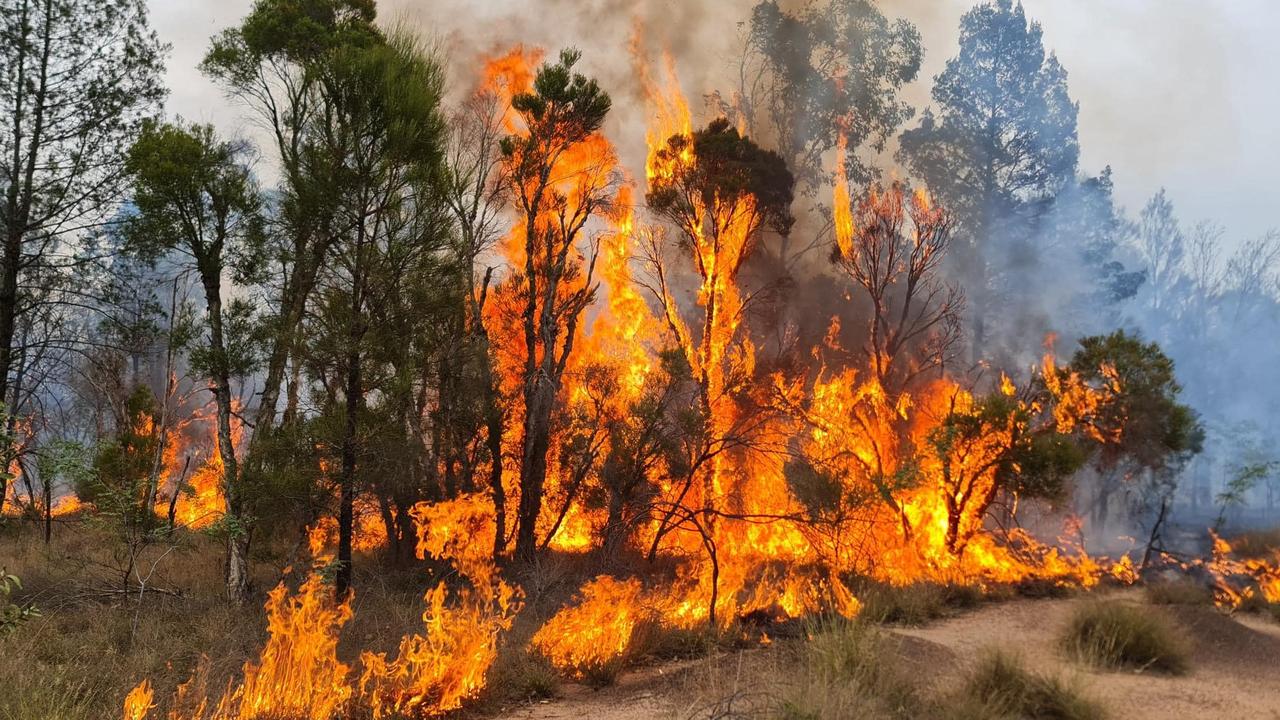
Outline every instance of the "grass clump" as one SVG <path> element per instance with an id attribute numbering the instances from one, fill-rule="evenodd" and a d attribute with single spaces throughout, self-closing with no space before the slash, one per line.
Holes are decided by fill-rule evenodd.
<path id="1" fill-rule="evenodd" d="M 555 697 L 560 687 L 560 676 L 550 662 L 540 655 L 520 649 L 507 648 L 507 652 L 500 652 L 490 674 L 486 689 L 486 700 L 495 708 L 506 702 L 513 701 L 521 702 Z"/>
<path id="2" fill-rule="evenodd" d="M 965 680 L 958 697 L 945 715 L 951 720 L 1100 720 L 1107 715 L 1100 704 L 1084 695 L 1077 684 L 1027 670 L 1017 656 L 1002 651 L 990 651 L 983 655 Z"/>
<path id="3" fill-rule="evenodd" d="M 799 649 L 796 678 L 780 695 L 777 716 L 794 720 L 829 718 L 914 718 L 920 716 L 922 704 L 917 688 L 896 661 L 883 635 L 865 622 L 831 620 L 811 627 L 810 640 Z"/>
<path id="4" fill-rule="evenodd" d="M 1146 608 L 1115 601 L 1097 601 L 1083 604 L 1076 609 L 1060 639 L 1063 649 L 1078 660 L 1098 667 L 1110 669 L 1130 668 L 1140 670 L 1152 670 L 1169 674 L 1184 674 L 1189 668 L 1189 644 L 1179 628 L 1162 613 L 1153 608 Z"/>
<path id="5" fill-rule="evenodd" d="M 1203 583 L 1187 578 L 1156 582 L 1146 586 L 1145 593 L 1148 602 L 1155 605 L 1193 605 L 1198 606 L 1211 605 L 1213 601 L 1212 589 Z"/>

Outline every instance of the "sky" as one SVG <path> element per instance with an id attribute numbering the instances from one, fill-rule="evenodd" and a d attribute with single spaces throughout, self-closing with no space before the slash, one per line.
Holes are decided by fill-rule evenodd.
<path id="1" fill-rule="evenodd" d="M 1046 48 L 1056 53 L 1068 71 L 1071 95 L 1080 103 L 1081 170 L 1097 172 L 1109 164 L 1114 172 L 1119 200 L 1133 215 L 1160 187 L 1166 187 L 1184 223 L 1213 219 L 1227 228 L 1228 241 L 1235 245 L 1280 225 L 1275 211 L 1279 194 L 1274 176 L 1280 165 L 1280 57 L 1271 44 L 1280 34 L 1280 2 L 1273 0 L 1023 0 L 1029 16 L 1043 24 Z M 640 100 L 626 45 L 636 22 L 642 22 L 650 49 L 671 48 L 686 92 L 693 98 L 727 82 L 739 43 L 736 24 L 747 17 L 752 0 L 380 0 L 381 17 L 411 25 L 438 39 L 449 52 L 452 74 L 461 86 L 476 57 L 519 42 L 555 49 L 572 45 L 584 50 L 584 64 L 615 97 L 615 110 Z M 194 121 L 213 122 L 224 134 L 257 135 L 241 112 L 195 69 L 212 35 L 243 17 L 253 0 L 149 0 L 153 24 L 162 40 L 173 45 L 168 65 L 169 113 Z M 885 15 L 909 19 L 921 29 L 926 55 L 920 77 L 905 93 L 917 108 L 926 105 L 933 78 L 956 51 L 959 18 L 973 0 L 881 0 Z M 644 114 L 618 114 L 620 118 L 610 130 L 625 161 L 642 153 Z"/>

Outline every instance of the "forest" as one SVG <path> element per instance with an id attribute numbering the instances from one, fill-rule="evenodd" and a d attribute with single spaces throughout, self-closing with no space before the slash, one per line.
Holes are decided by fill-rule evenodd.
<path id="1" fill-rule="evenodd" d="M 365 0 L 262 0 L 207 38 L 198 69 L 242 122 L 238 135 L 166 110 L 169 47 L 151 25 L 147 0 L 0 0 L 0 686 L 0 719 L 337 720 L 449 717 L 912 718 L 1261 717 L 1279 705 L 1280 609 L 1280 390 L 1266 380 L 1280 349 L 1280 230 L 1242 240 L 1214 220 L 1186 221 L 1164 189 L 1132 213 L 1115 198 L 1120 167 L 1085 167 L 1069 74 L 1021 2 L 983 0 L 964 13 L 941 73 L 924 78 L 922 32 L 891 3 L 860 0 L 757 1 L 743 16 L 706 15 L 740 40 L 721 87 L 682 82 L 682 58 L 636 18 L 616 58 L 595 57 L 567 34 L 561 46 L 460 47 Z M 1059 633 L 984 652 L 940 638 L 944 630 L 988 636 Z M 1164 679 L 1222 693 L 1217 705 L 1165 705 Z M 599 68 L 622 61 L 633 86 L 610 87 Z M 908 100 L 913 84 L 929 89 L 927 105 Z"/>

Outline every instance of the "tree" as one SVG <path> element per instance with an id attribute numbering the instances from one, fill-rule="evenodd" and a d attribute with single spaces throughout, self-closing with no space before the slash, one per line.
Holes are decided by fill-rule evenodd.
<path id="1" fill-rule="evenodd" d="M 222 484 L 226 507 L 224 522 L 228 535 L 227 592 L 231 600 L 239 604 L 247 600 L 249 519 L 232 430 L 234 410 L 231 379 L 249 374 L 253 362 L 242 337 L 253 308 L 242 299 L 224 307 L 224 273 L 229 269 L 240 281 L 250 278 L 257 267 L 263 232 L 260 193 L 243 159 L 245 147 L 217 139 L 211 126 L 147 123 L 131 149 L 126 166 L 134 182 L 133 200 L 138 212 L 127 224 L 127 248 L 141 257 L 153 259 L 172 251 L 184 257 L 198 276 L 204 292 L 208 333 L 206 343 L 192 354 L 193 365 L 208 378 L 217 409 L 217 443 L 223 471 Z"/>
<path id="2" fill-rule="evenodd" d="M 1188 241 L 1175 216 L 1172 203 L 1162 187 L 1144 206 L 1134 230 L 1134 240 L 1146 266 L 1151 309 L 1158 313 L 1165 310 L 1175 286 L 1179 279 L 1188 248 Z"/>
<path id="3" fill-rule="evenodd" d="M 838 190 L 835 209 L 837 241 L 832 249 L 832 259 L 872 305 L 866 343 L 862 353 L 867 367 L 893 403 L 918 377 L 940 368 L 952 358 L 960 338 L 959 315 L 963 308 L 963 297 L 958 288 L 943 282 L 939 270 L 950 244 L 952 220 L 948 212 L 934 204 L 924 191 L 911 192 L 898 184 L 889 188 L 875 187 L 853 208 Z"/>
<path id="4" fill-rule="evenodd" d="M 698 300 L 701 310 L 696 336 L 684 320 L 670 281 L 670 245 L 665 232 L 651 232 L 643 252 L 650 276 L 647 286 L 658 304 L 672 343 L 682 353 L 696 391 L 697 403 L 686 428 L 688 441 L 675 499 L 668 503 L 649 553 L 652 558 L 665 534 L 681 522 L 693 523 L 711 548 L 708 525 L 694 518 L 696 513 L 713 514 L 722 492 L 720 472 L 725 452 L 746 446 L 764 421 L 764 413 L 736 412 L 734 404 L 752 378 L 752 350 L 741 325 L 747 303 L 736 284 L 738 273 L 756 245 L 761 228 L 767 226 L 784 235 L 791 231 L 794 180 L 781 157 L 739 134 L 723 117 L 690 134 L 676 134 L 651 152 L 649 186 L 645 201 L 653 212 L 672 223 L 679 233 L 676 246 L 689 257 L 701 281 Z M 702 479 L 700 495 L 690 493 L 698 479 Z"/>
<path id="5" fill-rule="evenodd" d="M 496 242 L 502 229 L 501 214 L 505 206 L 508 185 L 502 176 L 503 160 L 499 145 L 502 134 L 502 117 L 496 92 L 483 88 L 466 100 L 450 120 L 443 199 L 453 216 L 458 230 L 458 254 L 465 291 L 465 303 L 458 306 L 457 320 L 466 343 L 458 354 L 457 373 L 466 376 L 474 372 L 475 394 L 459 387 L 451 400 L 464 404 L 469 396 L 478 395 L 478 414 L 490 465 L 489 486 L 495 510 L 495 558 L 503 554 L 507 540 L 506 491 L 504 483 L 502 447 L 507 418 L 494 366 L 490 337 L 483 318 L 491 287 L 493 268 L 480 269 L 480 259 Z M 481 428 L 457 421 L 469 417 L 465 412 L 443 418 L 458 444 L 481 435 Z"/>
<path id="6" fill-rule="evenodd" d="M 405 349 L 409 338 L 379 335 L 396 329 L 412 308 L 414 297 L 405 302 L 401 296 L 436 278 L 430 270 L 436 253 L 446 246 L 437 187 L 444 147 L 444 122 L 439 108 L 443 87 L 442 69 L 413 37 L 398 33 L 385 43 L 363 48 L 344 48 L 327 68 L 336 113 L 316 129 L 329 155 L 323 162 L 332 169 L 338 224 L 342 231 L 319 281 L 309 359 L 326 390 L 328 412 L 342 418 L 337 440 L 339 449 L 338 566 L 334 588 L 341 599 L 350 589 L 354 508 L 368 394 L 376 389 L 386 396 L 394 384 L 376 385 L 384 378 L 386 364 L 414 360 L 411 355 L 380 356 L 376 352 L 396 345 Z M 419 414 L 398 419 L 421 423 Z M 410 401 L 400 409 L 406 412 L 416 405 Z"/>
<path id="7" fill-rule="evenodd" d="M 339 93 L 327 66 L 342 53 L 381 44 L 385 39 L 375 25 L 376 9 L 373 0 L 258 0 L 240 25 L 215 36 L 200 68 L 223 86 L 232 97 L 247 105 L 270 130 L 282 178 L 276 230 L 273 234 L 271 297 L 263 389 L 253 424 L 249 463 L 254 464 L 253 446 L 266 440 L 277 420 L 279 399 L 290 359 L 294 358 L 295 380 L 300 339 L 298 333 L 316 278 L 343 230 L 336 203 L 335 171 L 327 143 L 341 130 L 328 124 L 342 116 Z M 292 382 L 285 416 L 292 416 L 296 410 L 298 383 Z"/>
<path id="8" fill-rule="evenodd" d="M 989 0 L 968 11 L 961 20 L 959 52 L 935 79 L 932 96 L 936 108 L 925 112 L 918 127 L 903 132 L 900 139 L 900 158 L 956 216 L 963 243 L 956 255 L 970 295 L 975 301 L 974 346 L 982 346 L 985 340 L 985 318 L 1002 288 L 1017 284 L 1010 271 L 1019 271 L 1024 279 L 1036 249 L 1029 244 L 1036 235 L 1036 220 L 1060 189 L 1074 177 L 1078 163 L 1077 106 L 1068 95 L 1065 71 L 1054 55 L 1045 55 L 1040 24 L 1027 21 L 1022 5 L 1008 0 Z M 988 258 L 996 258 L 1009 275 L 1001 276 Z"/>
<path id="9" fill-rule="evenodd" d="M 595 81 L 573 70 L 581 56 L 577 50 L 563 50 L 556 64 L 544 64 L 538 71 L 531 91 L 516 95 L 511 102 L 524 127 L 501 141 L 509 193 L 523 222 L 524 264 L 509 281 L 522 301 L 520 320 L 524 345 L 522 388 L 523 414 L 520 467 L 520 494 L 515 553 L 520 560 L 532 560 L 537 547 L 536 524 L 541 511 L 551 430 L 551 421 L 565 368 L 574 347 L 580 316 L 595 296 L 594 257 L 581 258 L 579 244 L 588 221 L 609 208 L 617 180 L 612 153 L 598 135 L 612 102 Z"/>
<path id="10" fill-rule="evenodd" d="M 1050 267 L 1070 290 L 1068 316 L 1075 326 L 1064 329 L 1080 335 L 1089 334 L 1112 328 L 1119 324 L 1119 303 L 1134 297 L 1148 280 L 1149 274 L 1145 269 L 1129 270 L 1117 257 L 1117 251 L 1129 232 L 1131 224 L 1115 204 L 1112 173 L 1109 167 L 1097 176 L 1080 175 L 1066 184 L 1055 197 L 1046 219 L 1046 246 L 1042 255 L 1044 267 Z M 1055 317 L 1055 321 L 1060 322 L 1067 318 Z M 1062 302 L 1055 297 L 1051 302 Z"/>
<path id="11" fill-rule="evenodd" d="M 23 318 L 69 297 L 74 303 L 89 291 L 80 284 L 54 283 L 51 278 L 69 275 L 86 263 L 72 252 L 72 241 L 101 228 L 111 218 L 121 198 L 124 180 L 123 156 L 144 119 L 156 109 L 165 95 L 160 79 L 164 49 L 148 26 L 144 0 L 5 0 L 0 5 L 0 163 L 0 352 L 0 400 L 17 413 L 10 383 L 25 358 L 14 340 Z M 21 345 L 38 346 L 37 338 L 27 338 Z M 6 482 L 0 481 L 0 496 L 4 496 Z"/>
<path id="12" fill-rule="evenodd" d="M 835 146 L 837 134 L 843 132 L 850 150 L 882 151 L 887 140 L 914 113 L 908 104 L 897 97 L 903 85 L 916 80 L 923 53 L 918 30 L 907 20 L 888 21 L 872 0 L 810 0 L 794 10 L 783 9 L 775 0 L 765 0 L 753 8 L 739 70 L 739 87 L 731 100 L 717 96 L 721 112 L 741 114 L 752 137 L 769 137 L 796 179 L 799 191 L 812 196 L 830 179 L 823 166 L 823 156 Z M 854 152 L 846 155 L 845 172 L 857 183 L 869 182 L 877 172 Z"/>
<path id="13" fill-rule="evenodd" d="M 951 397 L 949 412 L 926 439 L 926 467 L 939 484 L 947 515 L 946 548 L 956 556 L 961 555 L 974 535 L 982 530 L 991 505 L 1001 496 L 1060 499 L 1064 493 L 1063 483 L 1086 461 L 1086 452 L 1071 435 L 1074 424 L 1092 422 L 1090 417 L 1074 414 L 1078 408 L 1064 407 L 1052 394 L 1033 388 L 1019 398 L 1008 385 L 1006 390 L 975 399 L 960 391 Z"/>
<path id="14" fill-rule="evenodd" d="M 828 522 L 849 518 L 864 499 L 877 498 L 897 515 L 904 537 L 911 536 L 911 525 L 899 495 L 917 479 L 913 463 L 906 461 L 910 424 L 902 411 L 917 386 L 952 360 L 961 339 L 960 320 L 964 300 L 960 290 L 944 281 L 939 270 L 952 240 L 951 214 L 934 204 L 924 191 L 913 192 L 901 185 L 874 187 L 856 203 L 851 202 L 841 173 L 834 197 L 835 235 L 830 257 L 855 288 L 851 298 L 866 310 L 867 321 L 853 368 L 837 374 L 832 381 L 818 379 L 813 400 L 795 411 L 826 437 L 843 436 L 850 428 L 858 437 L 842 443 L 811 442 L 808 457 L 791 461 L 789 479 L 802 496 L 830 503 L 805 502 L 814 516 Z M 838 356 L 843 352 L 838 339 L 841 325 L 832 325 L 827 349 Z M 851 487 L 853 492 L 827 492 Z M 843 401 L 829 402 L 837 394 Z M 865 368 L 865 378 L 856 376 Z"/>
<path id="15" fill-rule="evenodd" d="M 1120 391 L 1098 411 L 1097 424 L 1109 440 L 1098 447 L 1094 462 L 1098 473 L 1097 495 L 1092 509 L 1096 528 L 1105 528 L 1109 516 L 1110 500 L 1123 483 L 1148 483 L 1137 496 L 1137 508 L 1144 511 L 1151 500 L 1168 503 L 1176 486 L 1176 472 L 1202 448 L 1204 432 L 1194 411 L 1178 401 L 1182 389 L 1174 374 L 1174 363 L 1156 343 L 1145 343 L 1139 338 L 1120 330 L 1105 336 L 1093 336 L 1082 339 L 1067 368 L 1087 382 L 1115 381 Z"/>

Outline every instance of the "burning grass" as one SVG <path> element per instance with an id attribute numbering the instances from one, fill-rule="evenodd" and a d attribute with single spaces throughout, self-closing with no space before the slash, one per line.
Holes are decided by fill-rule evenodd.
<path id="1" fill-rule="evenodd" d="M 1060 639 L 1060 645 L 1069 655 L 1082 662 L 1106 669 L 1129 669 L 1179 675 L 1186 673 L 1190 667 L 1190 645 L 1185 633 L 1159 610 L 1117 601 L 1099 601 L 1082 603 L 1072 616 Z"/>

